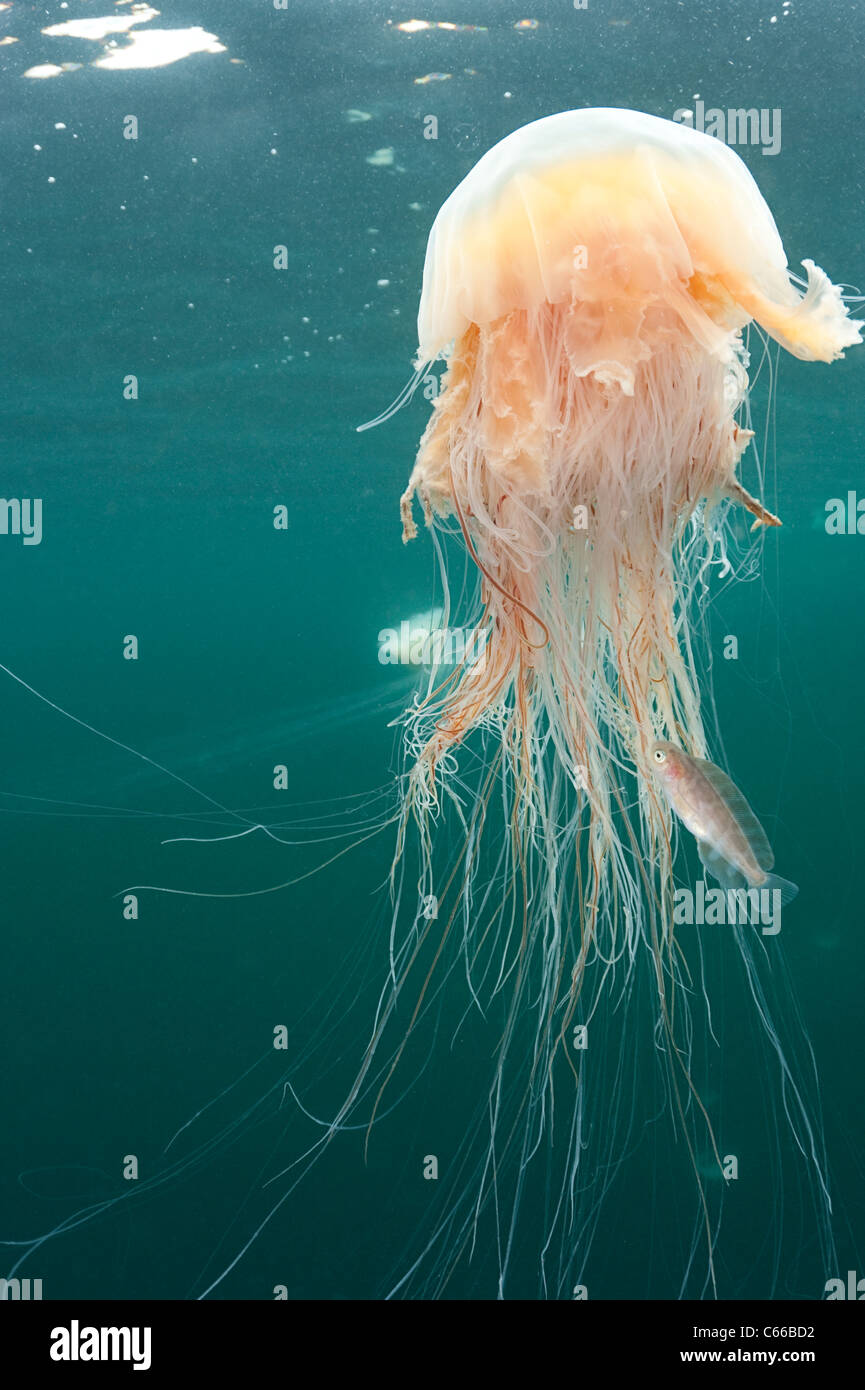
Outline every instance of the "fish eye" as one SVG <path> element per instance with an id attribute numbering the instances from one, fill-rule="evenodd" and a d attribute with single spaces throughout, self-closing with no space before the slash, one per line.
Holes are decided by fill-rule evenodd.
<path id="1" fill-rule="evenodd" d="M 654 752 L 654 757 L 656 762 L 660 763 L 664 761 L 665 757 L 664 751 L 661 749 L 656 749 Z"/>

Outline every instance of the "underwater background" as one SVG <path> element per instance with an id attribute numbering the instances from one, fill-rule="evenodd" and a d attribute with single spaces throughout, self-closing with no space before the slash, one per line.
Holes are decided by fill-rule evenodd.
<path id="1" fill-rule="evenodd" d="M 2 495 L 43 501 L 40 543 L 0 534 L 2 741 L 2 975 L 0 979 L 0 1240 L 29 1240 L 92 1203 L 119 1203 L 31 1253 L 18 1274 L 43 1279 L 44 1298 L 194 1298 L 224 1269 L 274 1203 L 261 1188 L 321 1132 L 281 1089 L 287 1059 L 306 1058 L 304 1106 L 318 1118 L 334 1112 L 355 1074 L 387 967 L 392 826 L 310 875 L 343 846 L 285 826 L 327 815 L 330 829 L 387 806 L 398 750 L 393 720 L 414 689 L 412 669 L 380 663 L 378 634 L 433 602 L 435 558 L 427 536 L 403 548 L 397 507 L 430 406 L 421 395 L 383 426 L 357 435 L 409 378 L 425 242 L 437 208 L 486 149 L 521 124 L 573 106 L 624 106 L 667 117 L 682 107 L 757 107 L 782 112 L 780 151 L 737 146 L 770 205 L 793 268 L 810 256 L 836 281 L 862 286 L 861 60 L 865 7 L 847 0 L 674 3 L 467 0 L 417 9 L 362 0 L 201 0 L 142 8 L 85 0 L 16 4 L 0 11 L 2 87 Z M 781 358 L 770 404 L 767 365 L 754 387 L 755 414 L 772 420 L 766 501 L 785 524 L 766 538 L 755 574 L 713 599 L 713 687 L 724 762 L 766 824 L 781 872 L 801 887 L 782 931 L 785 958 L 820 1074 L 840 1269 L 863 1273 L 863 982 L 863 536 L 826 533 L 826 502 L 864 488 L 865 352 L 828 366 Z M 405 1268 L 432 1199 L 421 1160 L 452 1153 L 487 1081 L 491 1040 L 465 1014 L 465 991 L 454 978 L 435 1031 L 417 1038 L 364 1164 L 363 1131 L 342 1135 L 212 1296 L 238 1298 L 380 1298 Z M 824 1278 L 804 1196 L 774 1180 L 773 1147 L 791 1148 L 776 1074 L 755 1086 L 756 1022 L 717 930 L 705 963 L 722 1048 L 708 1052 L 700 1089 L 742 1171 L 726 1202 L 717 1266 L 721 1297 L 820 1297 Z M 627 1170 L 601 1212 L 591 1254 L 592 1298 L 676 1298 L 691 1246 L 695 1201 L 663 1117 L 654 1120 L 652 1060 Z M 129 33 L 45 33 L 76 20 L 136 16 L 139 30 L 206 30 L 207 48 L 158 67 L 113 67 Z M 136 1195 L 123 1169 L 136 1156 L 140 1182 L 164 1170 L 166 1145 L 209 1102 L 168 1154 L 222 1135 L 178 1177 Z M 495 1253 L 482 1250 L 447 1291 L 459 1299 L 495 1297 Z M 125 918 L 123 892 L 136 884 L 237 895 L 299 880 L 276 892 L 230 898 L 140 892 L 137 920 Z M 538 1297 L 537 1267 L 528 1246 L 514 1254 L 513 1296 Z M 257 832 L 215 843 L 161 843 L 173 837 L 235 835 L 261 819 L 290 845 Z M 739 636 L 739 660 L 722 659 L 723 634 Z"/>

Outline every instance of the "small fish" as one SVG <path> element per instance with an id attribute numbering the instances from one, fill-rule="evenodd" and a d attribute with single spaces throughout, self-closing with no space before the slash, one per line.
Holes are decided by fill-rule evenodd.
<path id="1" fill-rule="evenodd" d="M 782 905 L 790 902 L 799 891 L 796 885 L 771 873 L 774 856 L 765 832 L 742 794 L 722 770 L 710 762 L 692 757 L 670 742 L 658 742 L 652 746 L 651 757 L 653 768 L 675 813 L 696 838 L 701 861 L 708 872 L 725 888 L 763 888 L 780 890 Z"/>

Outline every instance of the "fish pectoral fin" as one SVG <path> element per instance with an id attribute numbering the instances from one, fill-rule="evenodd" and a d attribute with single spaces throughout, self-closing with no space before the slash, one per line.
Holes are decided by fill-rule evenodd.
<path id="1" fill-rule="evenodd" d="M 715 848 L 706 840 L 697 840 L 698 850 L 700 859 L 705 869 L 714 877 L 723 888 L 748 888 L 748 883 L 744 874 L 727 860 L 720 851 Z"/>
<path id="2" fill-rule="evenodd" d="M 781 520 L 767 509 L 743 487 L 736 477 L 730 477 L 724 489 L 725 495 L 745 508 L 756 518 L 750 529 L 755 530 L 761 525 L 770 526 L 782 526 Z"/>

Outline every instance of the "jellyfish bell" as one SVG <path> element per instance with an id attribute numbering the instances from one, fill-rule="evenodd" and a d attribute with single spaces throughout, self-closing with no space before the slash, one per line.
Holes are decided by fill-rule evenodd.
<path id="1" fill-rule="evenodd" d="M 860 339 L 857 325 L 850 322 L 839 291 L 813 262 L 807 261 L 808 290 L 804 298 L 790 283 L 782 242 L 769 209 L 745 165 L 728 145 L 685 125 L 621 108 L 572 110 L 538 120 L 512 133 L 484 155 L 444 204 L 434 222 L 427 249 L 418 325 L 420 361 L 435 360 L 473 324 L 484 327 L 515 310 L 538 310 L 547 305 L 607 305 L 607 319 L 599 319 L 593 342 L 604 345 L 622 338 L 617 309 L 632 304 L 626 323 L 652 303 L 674 305 L 707 347 L 723 346 L 726 330 L 756 318 L 786 349 L 807 360 L 831 361 Z M 627 384 L 630 363 L 616 361 L 617 375 Z M 601 355 L 583 370 L 604 370 Z"/>

